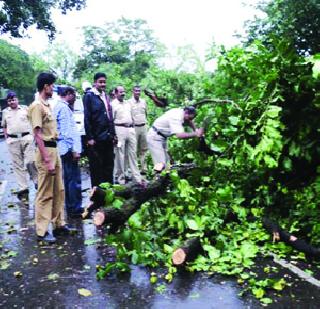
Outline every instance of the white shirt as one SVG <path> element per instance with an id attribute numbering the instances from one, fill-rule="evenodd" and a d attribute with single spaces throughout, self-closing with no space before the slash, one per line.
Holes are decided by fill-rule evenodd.
<path id="1" fill-rule="evenodd" d="M 28 107 L 23 105 L 17 105 L 19 106 L 15 109 L 10 108 L 12 107 L 7 107 L 7 108 L 3 110 L 2 126 L 6 128 L 7 128 L 7 133 L 10 134 L 16 134 L 23 133 L 27 132 L 32 133 L 32 130 L 31 125 L 28 119 Z"/>
<path id="2" fill-rule="evenodd" d="M 131 104 L 132 115 L 133 121 L 135 125 L 139 125 L 146 124 L 147 122 L 146 114 L 147 112 L 147 105 L 145 100 L 140 98 L 139 97 L 139 101 L 136 101 L 134 97 L 133 97 L 127 101 Z"/>
<path id="3" fill-rule="evenodd" d="M 115 99 L 111 102 L 113 115 L 114 123 L 117 124 L 125 124 L 129 125 L 133 124 L 132 113 L 131 108 L 131 104 L 127 101 L 120 102 L 118 99 Z"/>
<path id="4" fill-rule="evenodd" d="M 183 125 L 184 121 L 184 110 L 181 108 L 175 108 L 166 112 L 161 116 L 154 121 L 153 126 L 163 134 L 166 136 L 170 136 L 179 133 L 183 133 L 184 131 Z"/>

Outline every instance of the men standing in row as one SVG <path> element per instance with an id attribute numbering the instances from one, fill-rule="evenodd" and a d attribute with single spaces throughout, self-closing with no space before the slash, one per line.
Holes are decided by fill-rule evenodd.
<path id="1" fill-rule="evenodd" d="M 137 148 L 136 138 L 133 120 L 132 116 L 131 105 L 129 102 L 124 100 L 125 96 L 125 91 L 122 86 L 118 86 L 115 90 L 116 98 L 112 102 L 113 115 L 115 128 L 118 141 L 115 153 L 115 159 L 116 169 L 115 176 L 119 184 L 125 184 L 125 156 L 126 150 L 128 155 L 128 163 L 131 170 L 132 175 L 134 182 L 141 183 L 141 176 L 137 165 L 137 161 L 136 146 Z"/>
<path id="2" fill-rule="evenodd" d="M 38 171 L 38 190 L 36 199 L 35 212 L 36 233 L 39 241 L 46 243 L 54 243 L 56 240 L 54 236 L 69 234 L 73 229 L 66 225 L 64 214 L 64 189 L 62 181 L 61 160 L 57 148 L 57 137 L 58 137 L 56 121 L 54 117 L 48 100 L 52 97 L 54 84 L 56 77 L 50 73 L 40 73 L 37 78 L 37 87 L 39 94 L 37 99 L 29 106 L 28 116 L 31 123 L 35 139 L 37 146 L 35 163 Z M 53 236 L 47 231 L 51 221 L 53 224 Z"/>
<path id="3" fill-rule="evenodd" d="M 153 163 L 155 166 L 160 163 L 165 167 L 170 162 L 170 158 L 167 149 L 167 138 L 174 135 L 180 139 L 186 139 L 203 136 L 204 133 L 203 128 L 196 129 L 195 124 L 192 122 L 196 115 L 196 109 L 192 106 L 182 108 L 175 108 L 168 111 L 155 120 L 152 126 L 149 130 L 147 136 L 148 147 L 150 151 L 152 157 Z M 192 128 L 193 132 L 184 132 L 183 124 L 185 124 Z"/>
<path id="4" fill-rule="evenodd" d="M 32 129 L 29 121 L 27 117 L 28 113 L 28 109 L 27 106 L 19 105 L 19 101 L 15 92 L 10 91 L 7 95 L 8 108 L 3 110 L 2 125 L 4 129 L 4 134 L 12 160 L 13 166 L 13 170 L 15 174 L 19 188 L 17 195 L 19 199 L 23 200 L 27 199 L 29 191 L 28 178 L 28 174 L 37 188 L 37 172 L 35 167 L 33 158 L 34 152 Z"/>
<path id="5" fill-rule="evenodd" d="M 57 123 L 57 128 L 59 133 L 58 140 L 58 148 L 62 163 L 65 192 L 65 203 L 68 216 L 75 217 L 82 215 L 82 201 L 81 180 L 80 169 L 78 165 L 78 160 L 80 159 L 81 149 L 81 139 L 76 127 L 76 125 L 71 108 L 75 102 L 76 96 L 75 90 L 71 87 L 63 87 L 60 91 L 61 98 L 54 107 L 54 112 Z"/>
<path id="6" fill-rule="evenodd" d="M 105 94 L 106 84 L 106 75 L 103 73 L 96 73 L 94 76 L 94 87 L 86 93 L 83 100 L 84 106 L 84 121 L 86 134 L 88 142 L 88 152 L 91 181 L 92 186 L 97 186 L 101 183 L 106 182 L 113 183 L 114 154 L 115 132 L 112 110 L 109 97 Z"/>
<path id="7" fill-rule="evenodd" d="M 140 98 L 141 90 L 140 86 L 133 86 L 133 94 L 132 98 L 128 100 L 131 106 L 132 116 L 135 129 L 137 145 L 137 155 L 140 160 L 141 174 L 146 174 L 147 170 L 146 161 L 146 154 L 148 149 L 146 135 L 147 137 L 147 105 L 145 100 Z"/>

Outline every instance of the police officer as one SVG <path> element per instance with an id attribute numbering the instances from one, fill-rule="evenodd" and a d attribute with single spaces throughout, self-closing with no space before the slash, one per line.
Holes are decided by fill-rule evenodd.
<path id="1" fill-rule="evenodd" d="M 167 141 L 168 137 L 175 135 L 178 139 L 186 139 L 198 137 L 202 136 L 204 132 L 203 128 L 196 129 L 195 125 L 193 120 L 196 115 L 196 109 L 192 106 L 182 108 L 175 108 L 168 111 L 161 116 L 155 120 L 152 126 L 149 130 L 147 136 L 147 141 L 149 150 L 151 154 L 154 165 L 161 164 L 165 166 L 170 162 L 170 158 L 168 154 L 167 147 Z M 183 124 L 190 126 L 193 130 L 193 132 L 184 132 Z"/>
<path id="2" fill-rule="evenodd" d="M 33 139 L 31 126 L 27 116 L 28 107 L 23 105 L 19 105 L 19 101 L 15 92 L 11 91 L 7 95 L 6 100 L 7 98 L 8 107 L 3 111 L 2 124 L 4 130 L 4 134 L 12 160 L 14 172 L 16 176 L 19 189 L 17 194 L 19 199 L 25 200 L 27 197 L 29 192 L 28 177 L 28 173 L 37 188 L 37 172 L 33 161 L 34 152 Z"/>
<path id="3" fill-rule="evenodd" d="M 37 78 L 37 86 L 39 93 L 38 98 L 30 105 L 28 114 L 34 133 L 34 135 L 37 146 L 35 163 L 38 170 L 38 190 L 36 200 L 35 217 L 37 240 L 46 243 L 54 243 L 56 240 L 55 236 L 71 234 L 69 233 L 75 230 L 66 225 L 64 213 L 64 189 L 62 180 L 61 161 L 57 147 L 57 141 L 58 134 L 56 121 L 48 100 L 52 97 L 54 84 L 56 77 L 50 73 L 40 73 Z M 53 236 L 47 231 L 51 221 L 53 224 Z"/>
<path id="4" fill-rule="evenodd" d="M 125 94 L 124 87 L 120 86 L 115 88 L 115 92 L 116 98 L 112 102 L 112 106 L 114 122 L 117 137 L 118 141 L 115 153 L 115 175 L 117 179 L 120 184 L 125 184 L 125 156 L 126 150 L 128 155 L 128 164 L 131 170 L 133 181 L 141 184 L 141 177 L 140 173 L 138 169 L 137 160 L 136 150 L 137 146 L 134 124 L 132 116 L 131 104 L 127 101 L 124 100 Z"/>
<path id="5" fill-rule="evenodd" d="M 128 100 L 131 106 L 133 122 L 134 124 L 136 134 L 137 146 L 137 155 L 140 160 L 141 170 L 141 174 L 145 174 L 147 170 L 146 163 L 146 153 L 148 149 L 147 140 L 146 138 L 147 134 L 147 105 L 145 100 L 140 98 L 141 90 L 140 86 L 133 86 L 133 94 L 132 98 Z"/>

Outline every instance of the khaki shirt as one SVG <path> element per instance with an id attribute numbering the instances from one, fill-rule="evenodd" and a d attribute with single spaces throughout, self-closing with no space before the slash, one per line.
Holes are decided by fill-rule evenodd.
<path id="1" fill-rule="evenodd" d="M 131 108 L 131 104 L 127 101 L 120 102 L 118 99 L 115 99 L 111 102 L 113 114 L 114 124 L 126 124 L 130 125 L 133 124 L 132 112 Z"/>
<path id="2" fill-rule="evenodd" d="M 143 99 L 139 98 L 139 101 L 136 101 L 133 96 L 128 102 L 130 103 L 132 112 L 132 116 L 134 124 L 139 125 L 146 124 L 147 122 L 147 117 L 146 119 L 147 112 L 147 108 L 146 101 Z"/>
<path id="3" fill-rule="evenodd" d="M 166 136 L 170 136 L 179 133 L 183 133 L 184 131 L 183 125 L 184 121 L 184 110 L 181 108 L 175 108 L 166 112 L 161 116 L 154 121 L 153 126 L 163 134 Z"/>
<path id="4" fill-rule="evenodd" d="M 33 129 L 38 127 L 42 129 L 42 136 L 44 141 L 52 141 L 57 139 L 58 135 L 57 128 L 57 124 L 51 108 L 49 102 L 43 100 L 39 98 L 32 103 L 29 108 L 28 115 L 30 121 Z"/>
<path id="5" fill-rule="evenodd" d="M 24 105 L 17 105 L 19 106 L 15 109 L 10 108 L 12 107 L 8 107 L 3 110 L 2 124 L 1 122 L 2 127 L 6 128 L 8 134 L 14 134 L 25 133 L 27 132 L 32 133 L 32 130 L 31 125 L 28 119 L 28 107 Z"/>

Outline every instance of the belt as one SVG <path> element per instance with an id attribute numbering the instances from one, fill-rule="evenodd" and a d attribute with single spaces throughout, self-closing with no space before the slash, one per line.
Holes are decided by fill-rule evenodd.
<path id="1" fill-rule="evenodd" d="M 141 127 L 145 126 L 145 122 L 144 124 L 136 124 L 133 126 L 137 127 Z"/>
<path id="2" fill-rule="evenodd" d="M 166 139 L 167 139 L 167 136 L 165 135 L 156 128 L 157 127 L 152 126 L 153 130 L 159 135 Z"/>
<path id="3" fill-rule="evenodd" d="M 57 146 L 57 142 L 55 141 L 44 141 L 44 146 L 47 147 L 52 148 L 56 148 Z"/>
<path id="4" fill-rule="evenodd" d="M 116 123 L 113 125 L 118 126 L 129 128 L 133 128 L 133 124 L 116 124 Z"/>
<path id="5" fill-rule="evenodd" d="M 20 138 L 29 134 L 31 133 L 27 132 L 22 132 L 24 133 L 12 134 L 8 134 L 8 137 L 15 138 Z"/>

